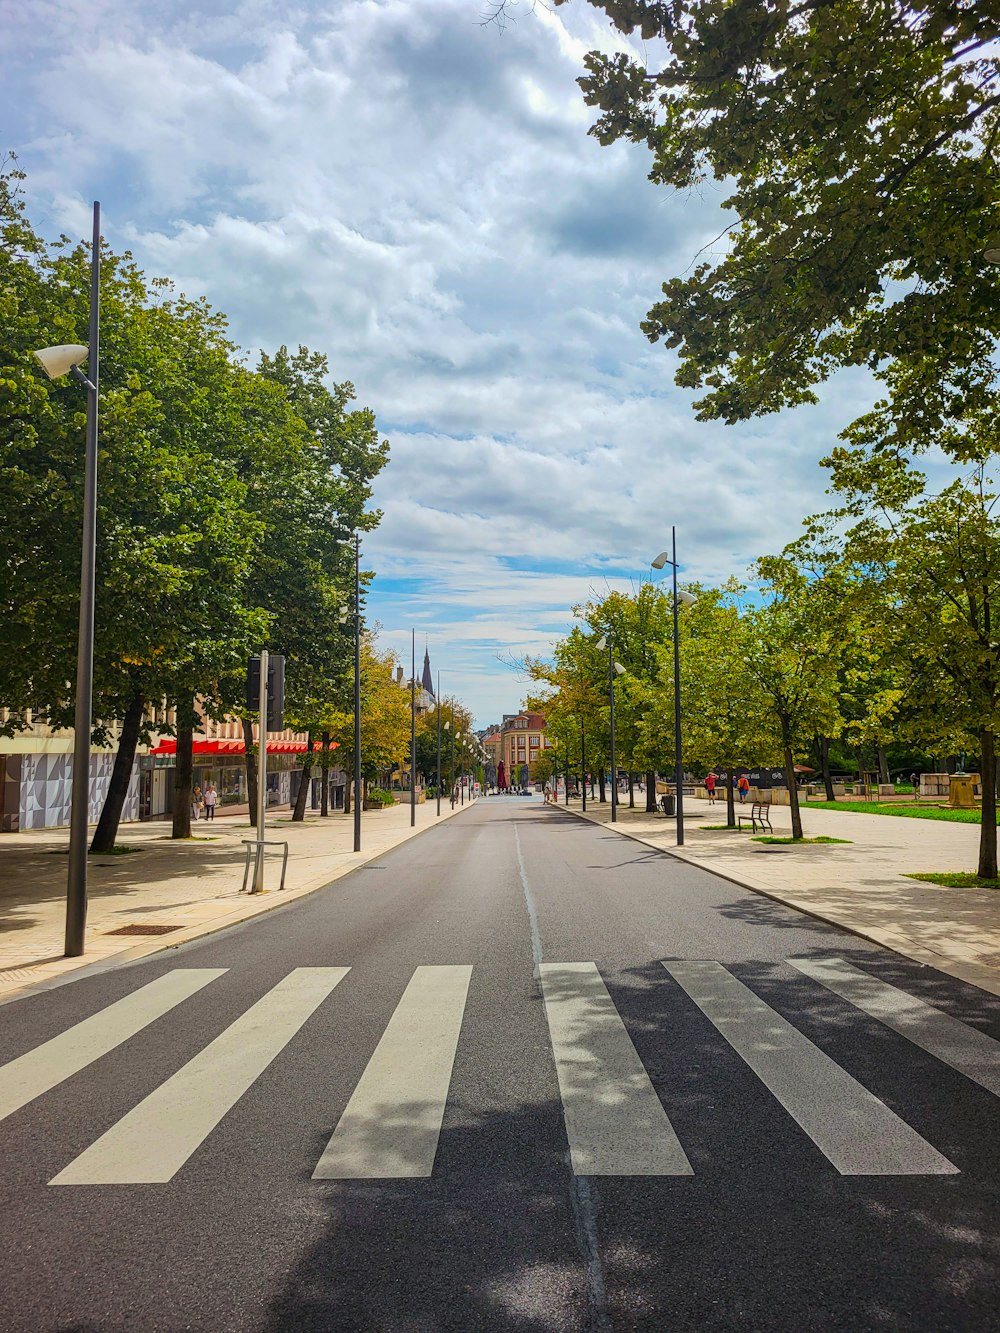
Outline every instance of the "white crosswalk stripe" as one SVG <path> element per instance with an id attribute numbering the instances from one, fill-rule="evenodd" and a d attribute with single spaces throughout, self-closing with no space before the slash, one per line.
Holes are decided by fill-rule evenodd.
<path id="1" fill-rule="evenodd" d="M 345 966 L 294 969 L 189 1062 L 112 1127 L 50 1182 L 55 1185 L 160 1183 L 169 1181 L 349 971 Z"/>
<path id="2" fill-rule="evenodd" d="M 223 969 L 176 969 L 160 977 L 0 1068 L 0 1121 L 108 1053 L 227 971 Z"/>
<path id="3" fill-rule="evenodd" d="M 1000 1095 L 1000 1044 L 980 1031 L 889 984 L 882 982 L 841 959 L 793 959 L 788 960 L 790 965 L 848 1001 L 854 1006 L 896 1031 L 918 1046 L 996 1095 Z"/>
<path id="4" fill-rule="evenodd" d="M 906 1122 L 717 961 L 670 961 L 662 966 L 842 1175 L 951 1175 L 958 1170 Z M 596 963 L 539 963 L 539 975 L 573 1172 L 593 1176 L 692 1176 L 693 1169 L 660 1098 L 671 1091 L 652 1083 Z M 163 1183 L 171 1180 L 349 972 L 345 966 L 293 970 L 55 1176 L 52 1185 Z M 434 1172 L 473 971 L 469 965 L 416 967 L 313 1172 L 315 1180 L 427 1178 Z M 0 1068 L 0 1121 L 108 1053 L 225 973 L 226 969 L 175 969 Z M 1000 1042 L 836 957 L 789 959 L 789 965 L 1000 1097 Z"/>
<path id="5" fill-rule="evenodd" d="M 921 1175 L 955 1174 L 959 1170 L 886 1106 L 721 965 L 709 960 L 662 964 L 842 1175 Z"/>
<path id="6" fill-rule="evenodd" d="M 694 1173 L 594 962 L 565 964 L 541 963 L 539 969 L 574 1171 L 575 1175 L 615 1175 L 686 1176 Z"/>
<path id="7" fill-rule="evenodd" d="M 472 971 L 472 967 L 464 966 L 423 966 L 416 969 L 313 1174 L 314 1179 L 376 1179 L 432 1176 Z"/>

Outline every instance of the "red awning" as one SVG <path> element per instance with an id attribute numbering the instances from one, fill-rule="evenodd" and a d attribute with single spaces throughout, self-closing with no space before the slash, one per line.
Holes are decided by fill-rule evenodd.
<path id="1" fill-rule="evenodd" d="M 192 743 L 194 756 L 215 755 L 241 755 L 246 752 L 243 739 L 196 740 Z M 307 749 L 307 741 L 282 739 L 267 741 L 267 750 L 269 754 L 280 753 L 304 753 Z M 156 747 L 149 750 L 152 755 L 176 755 L 176 738 L 162 738 Z M 340 748 L 337 743 L 331 741 L 330 750 Z"/>

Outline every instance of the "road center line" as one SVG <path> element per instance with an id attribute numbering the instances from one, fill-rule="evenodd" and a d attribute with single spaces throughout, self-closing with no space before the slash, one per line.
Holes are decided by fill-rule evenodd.
<path id="1" fill-rule="evenodd" d="M 80 1071 L 124 1042 L 227 971 L 222 969 L 174 969 L 0 1068 L 0 1120 Z"/>
<path id="2" fill-rule="evenodd" d="M 662 963 L 723 1036 L 842 1175 L 885 1175 L 956 1174 L 958 1169 L 871 1093 L 721 965 L 713 960 Z"/>
<path id="3" fill-rule="evenodd" d="M 198 1054 L 106 1132 L 49 1183 L 56 1185 L 161 1183 L 169 1181 L 349 971 L 346 967 L 306 967 L 294 969 Z"/>
<path id="4" fill-rule="evenodd" d="M 409 1177 L 427 1178 L 432 1174 L 472 972 L 469 965 L 417 967 L 313 1173 L 313 1179 L 389 1179 Z"/>

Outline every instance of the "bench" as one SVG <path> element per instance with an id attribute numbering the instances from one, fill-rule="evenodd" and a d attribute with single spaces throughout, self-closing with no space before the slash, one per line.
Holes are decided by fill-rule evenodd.
<path id="1" fill-rule="evenodd" d="M 758 824 L 763 831 L 764 828 L 773 833 L 772 827 L 769 815 L 770 801 L 766 802 L 754 802 L 751 807 L 750 815 L 738 816 L 738 828 L 742 828 L 743 822 L 751 822 L 752 832 L 756 831 Z"/>

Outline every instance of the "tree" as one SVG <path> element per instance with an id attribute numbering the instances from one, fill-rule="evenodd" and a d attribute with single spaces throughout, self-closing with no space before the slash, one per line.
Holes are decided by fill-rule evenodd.
<path id="1" fill-rule="evenodd" d="M 927 410 L 920 391 L 932 386 L 939 405 L 989 353 L 1000 330 L 994 280 L 981 256 L 996 229 L 1000 95 L 996 6 L 979 0 L 931 0 L 918 8 L 899 0 L 863 5 L 844 0 L 591 0 L 624 33 L 637 33 L 663 61 L 654 69 L 627 55 L 590 52 L 582 85 L 587 103 L 601 113 L 591 132 L 605 145 L 623 138 L 649 147 L 653 182 L 689 190 L 707 178 L 733 183 L 724 205 L 733 216 L 720 257 L 668 281 L 642 327 L 649 338 L 680 349 L 679 383 L 706 390 L 700 415 L 732 421 L 815 398 L 812 387 L 838 366 L 935 361 L 938 380 L 899 381 L 900 405 L 914 415 Z"/>
<path id="2" fill-rule="evenodd" d="M 380 653 L 370 636 L 366 634 L 361 643 L 361 769 L 365 784 L 394 765 L 401 765 L 409 754 L 410 731 L 410 693 L 395 682 L 396 657 L 392 652 Z M 341 761 L 347 771 L 353 771 L 354 755 L 354 715 L 352 711 L 334 710 L 323 720 L 325 729 L 340 748 Z M 353 800 L 361 798 L 362 794 L 354 791 Z"/>

